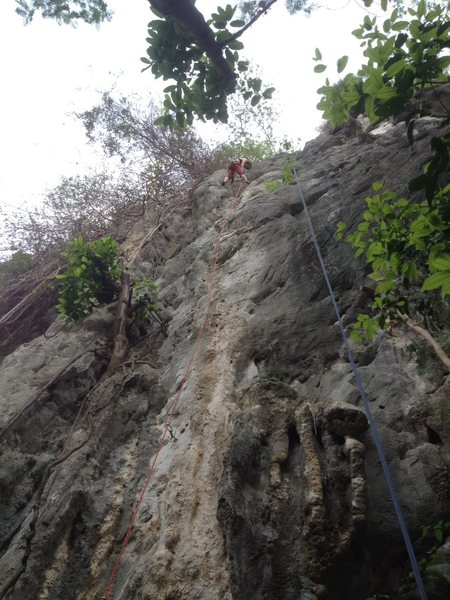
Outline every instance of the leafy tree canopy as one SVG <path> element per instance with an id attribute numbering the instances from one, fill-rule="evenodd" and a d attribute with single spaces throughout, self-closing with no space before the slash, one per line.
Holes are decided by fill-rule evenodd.
<path id="1" fill-rule="evenodd" d="M 239 53 L 244 48 L 240 38 L 245 31 L 270 10 L 277 0 L 243 0 L 237 5 L 221 5 L 207 18 L 195 7 L 195 0 L 148 0 L 156 17 L 148 25 L 148 42 L 147 55 L 141 59 L 145 65 L 144 69 L 150 69 L 154 75 L 173 82 L 165 88 L 164 113 L 158 120 L 158 124 L 173 126 L 175 120 L 179 125 L 192 124 L 194 117 L 215 122 L 228 122 L 227 98 L 236 91 L 238 81 L 248 68 L 248 61 L 242 60 Z M 16 10 L 29 23 L 37 10 L 46 18 L 52 18 L 64 23 L 82 20 L 91 23 L 98 23 L 112 16 L 103 0 L 15 0 L 18 6 Z M 245 82 L 247 95 L 253 107 L 262 99 L 270 97 L 270 89 L 263 90 L 260 78 L 247 78 Z M 285 5 L 291 15 L 299 11 L 309 12 L 313 5 L 309 0 L 285 0 Z M 394 0 L 393 4 L 399 9 L 405 4 L 404 0 Z M 363 0 L 368 8 L 371 4 L 370 0 Z M 427 6 L 436 4 L 428 1 Z M 383 0 L 382 5 L 388 2 Z"/>
<path id="2" fill-rule="evenodd" d="M 336 84 L 331 85 L 328 79 L 318 91 L 323 96 L 317 107 L 323 111 L 323 116 L 333 125 L 341 125 L 348 121 L 349 117 L 364 112 L 373 123 L 403 112 L 416 93 L 424 89 L 447 81 L 447 69 L 450 65 L 448 50 L 450 46 L 450 24 L 448 10 L 444 5 L 435 7 L 422 0 L 417 4 L 417 9 L 409 8 L 405 16 L 395 7 L 391 12 L 392 4 L 386 0 L 381 0 L 381 7 L 385 14 L 381 24 L 376 17 L 365 16 L 362 25 L 352 33 L 361 43 L 366 60 L 356 75 L 350 72 Z M 321 52 L 317 48 L 314 60 L 318 63 L 314 70 L 318 73 L 324 72 L 328 67 L 322 63 Z M 337 71 L 340 75 L 345 69 L 348 57 L 344 56 L 337 60 Z M 410 109 L 412 117 L 419 108 L 418 104 Z M 370 6 L 373 0 L 365 0 L 365 5 Z"/>
<path id="3" fill-rule="evenodd" d="M 60 280 L 61 288 L 57 309 L 63 315 L 75 321 L 79 321 L 92 311 L 97 304 L 111 302 L 117 294 L 117 287 L 116 283 L 121 273 L 121 267 L 119 263 L 119 248 L 116 242 L 109 236 L 100 239 L 92 242 L 85 242 L 81 236 L 70 241 L 68 250 L 62 254 L 67 258 L 67 267 L 64 273 L 55 277 Z"/>
<path id="4" fill-rule="evenodd" d="M 203 120 L 227 122 L 227 97 L 236 91 L 238 77 L 248 69 L 248 63 L 240 58 L 239 51 L 243 49 L 243 44 L 239 39 L 243 33 L 271 8 L 278 0 L 252 0 L 241 2 L 239 7 L 230 5 L 218 6 L 208 19 L 197 9 L 193 0 L 148 0 L 156 17 L 148 25 L 148 43 L 147 56 L 141 59 L 157 78 L 174 81 L 165 90 L 164 108 L 166 113 L 158 120 L 158 124 L 173 125 L 175 119 L 179 126 L 192 123 L 195 116 Z M 44 17 L 53 18 L 65 23 L 78 19 L 91 23 L 98 23 L 110 17 L 106 3 L 101 0 L 16 0 L 18 6 L 17 11 L 28 23 L 38 10 Z M 271 93 L 269 89 L 263 90 L 260 78 L 250 78 L 246 80 L 249 97 L 254 106 L 264 97 L 269 97 Z M 286 7 L 291 14 L 300 10 L 311 10 L 309 0 L 285 0 Z"/>
<path id="5" fill-rule="evenodd" d="M 29 254 L 20 249 L 14 252 L 9 258 L 0 262 L 0 289 L 2 284 L 20 276 L 33 267 L 33 257 Z"/>
<path id="6" fill-rule="evenodd" d="M 352 334 L 356 340 L 371 339 L 379 329 L 400 320 L 412 323 L 416 331 L 425 331 L 413 323 L 420 322 L 439 335 L 449 325 L 450 267 L 450 186 L 447 181 L 450 161 L 450 132 L 444 128 L 442 135 L 431 139 L 432 159 L 425 165 L 424 172 L 409 182 L 409 192 L 417 194 L 408 200 L 386 189 L 382 182 L 374 182 L 372 195 L 366 199 L 367 208 L 355 230 L 347 232 L 347 225 L 339 222 L 337 236 L 354 246 L 357 256 L 364 256 L 372 270 L 370 277 L 375 283 L 371 313 L 359 315 Z M 389 117 L 397 117 L 406 124 L 409 141 L 413 145 L 416 119 L 422 117 L 425 99 L 436 94 L 435 87 L 448 81 L 450 34 L 449 8 L 421 0 L 402 14 L 387 0 L 380 0 L 384 19 L 379 22 L 376 17 L 365 16 L 362 26 L 352 33 L 361 43 L 365 60 L 357 74 L 349 73 L 334 86 L 328 81 L 318 90 L 322 95 L 319 107 L 332 125 L 340 125 L 363 111 L 374 124 Z M 443 125 L 449 122 L 450 108 L 440 101 L 440 111 Z M 316 73 L 326 69 L 319 49 L 313 59 L 317 62 Z M 449 358 L 434 345 L 437 354 L 448 368 Z M 337 61 L 337 72 L 345 71 L 346 56 Z M 373 0 L 364 0 L 367 7 Z"/>
<path id="7" fill-rule="evenodd" d="M 228 100 L 228 110 L 229 116 L 226 127 L 227 134 L 226 142 L 215 148 L 216 155 L 231 158 L 244 156 L 252 161 L 257 161 L 270 158 L 281 152 L 292 151 L 294 147 L 299 145 L 299 140 L 293 140 L 285 136 L 280 138 L 276 135 L 274 127 L 280 120 L 279 104 L 276 98 L 263 94 L 257 104 L 249 102 L 248 79 L 256 79 L 260 78 L 259 68 L 251 67 L 239 79 L 237 91 Z M 275 88 L 268 88 L 271 93 Z"/>
<path id="8" fill-rule="evenodd" d="M 16 12 L 23 17 L 26 23 L 30 22 L 36 12 L 40 13 L 42 17 L 55 19 L 60 23 L 70 23 L 79 20 L 89 23 L 93 23 L 98 24 L 103 21 L 111 19 L 112 13 L 108 10 L 106 2 L 102 0 L 16 0 L 17 7 Z"/>
<path id="9" fill-rule="evenodd" d="M 174 115 L 179 125 L 193 122 L 194 116 L 216 122 L 226 122 L 228 118 L 227 97 L 237 91 L 237 78 L 248 70 L 248 62 L 240 58 L 239 52 L 244 46 L 239 39 L 245 31 L 270 9 L 277 0 L 241 3 L 241 15 L 237 14 L 238 7 L 230 4 L 217 7 L 217 12 L 213 12 L 207 21 L 190 0 L 149 0 L 153 11 L 158 18 L 150 22 L 147 55 L 142 60 L 156 77 L 175 81 L 165 89 L 166 95 L 164 103 L 166 115 L 161 118 L 160 124 L 172 125 Z M 261 80 L 257 78 L 248 78 L 246 91 L 253 107 L 264 97 L 271 97 L 270 89 L 263 90 Z M 288 1 L 288 8 L 293 12 L 307 7 L 307 0 Z"/>

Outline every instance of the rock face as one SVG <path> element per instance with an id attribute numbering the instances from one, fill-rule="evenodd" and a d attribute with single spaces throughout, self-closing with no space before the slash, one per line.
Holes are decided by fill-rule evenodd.
<path id="1" fill-rule="evenodd" d="M 112 306 L 97 311 L 81 325 L 63 329 L 55 322 L 46 334 L 20 347 L 0 364 L 1 390 L 1 522 L 0 597 L 14 600 L 39 599 L 263 600 L 363 599 L 378 593 L 401 599 L 417 597 L 396 518 L 340 335 L 295 185 L 290 183 L 270 193 L 265 182 L 280 179 L 290 159 L 283 156 L 254 166 L 250 183 L 233 207 L 233 190 L 221 188 L 222 172 L 210 176 L 196 191 L 191 209 L 168 220 L 142 253 L 134 275 L 157 276 L 161 307 L 171 317 L 166 336 L 154 329 L 132 347 L 126 363 L 100 386 L 113 317 Z M 409 332 L 394 332 L 355 352 L 408 526 L 420 554 L 420 528 L 449 518 L 450 421 L 448 417 L 450 378 L 432 356 L 412 352 Z M 347 245 L 335 241 L 336 221 L 355 224 L 364 208 L 363 201 L 375 179 L 401 194 L 429 156 L 429 140 L 443 121 L 429 117 L 417 122 L 417 143 L 410 151 L 403 122 L 372 133 L 364 140 L 322 133 L 295 159 L 321 249 L 347 327 L 371 301 L 360 288 L 367 282 L 364 268 Z M 436 570 L 437 584 L 429 598 L 449 598 L 445 564 Z M 154 225 L 150 216 L 133 233 L 123 249 L 129 253 Z M 162 433 L 166 434 L 153 469 L 152 464 Z"/>

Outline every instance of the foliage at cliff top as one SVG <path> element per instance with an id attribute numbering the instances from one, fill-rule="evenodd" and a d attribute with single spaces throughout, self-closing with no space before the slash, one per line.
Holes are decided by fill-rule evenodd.
<path id="1" fill-rule="evenodd" d="M 428 10 L 425 0 L 420 1 L 416 9 L 410 7 L 405 15 L 396 8 L 392 10 L 392 2 L 381 0 L 381 7 L 385 14 L 381 23 L 377 18 L 366 15 L 362 25 L 352 33 L 361 42 L 366 60 L 357 73 L 348 73 L 338 82 L 332 85 L 328 78 L 318 92 L 323 96 L 317 106 L 331 125 L 342 125 L 352 116 L 365 113 L 372 123 L 400 114 L 408 108 L 411 118 L 420 110 L 420 99 L 415 95 L 422 90 L 448 81 L 447 69 L 450 65 L 448 50 L 450 46 L 450 25 L 448 7 L 442 4 Z M 322 53 L 317 48 L 314 60 L 318 63 L 313 70 L 319 74 L 328 68 L 322 61 Z M 337 60 L 337 73 L 344 73 L 348 57 L 344 56 Z M 365 5 L 370 6 L 373 0 L 365 0 Z"/>
<path id="2" fill-rule="evenodd" d="M 44 18 L 56 19 L 59 23 L 63 23 L 67 24 L 79 20 L 89 23 L 93 23 L 98 24 L 103 21 L 111 19 L 112 13 L 108 10 L 107 3 L 102 0 L 16 0 L 17 7 L 16 12 L 23 17 L 25 22 L 28 23 L 32 20 L 36 12 L 40 13 Z"/>
<path id="3" fill-rule="evenodd" d="M 450 132 L 431 140 L 432 158 L 425 166 L 424 171 L 409 183 L 410 193 L 423 193 L 424 199 L 409 200 L 385 189 L 382 182 L 373 183 L 374 194 L 366 199 L 367 208 L 363 215 L 363 221 L 344 238 L 356 249 L 356 256 L 363 255 L 373 270 L 370 276 L 376 283 L 371 314 L 359 314 L 354 330 L 354 338 L 360 342 L 366 336 L 370 341 L 379 329 L 404 316 L 422 322 L 429 331 L 449 326 L 450 307 L 447 299 L 450 294 L 450 187 L 447 183 L 450 160 Z M 318 91 L 323 94 L 319 106 L 333 125 L 339 125 L 363 110 L 374 124 L 385 118 L 403 114 L 410 143 L 414 143 L 414 124 L 422 113 L 422 92 L 448 81 L 447 70 L 449 66 L 450 26 L 447 6 L 428 7 L 424 0 L 419 1 L 416 9 L 409 8 L 407 15 L 401 16 L 396 8 L 390 13 L 388 0 L 381 2 L 386 17 L 380 26 L 375 18 L 366 17 L 361 27 L 353 32 L 365 48 L 364 55 L 367 60 L 356 75 L 350 73 L 334 86 L 329 81 Z M 338 223 L 338 239 L 342 239 L 347 228 L 346 223 Z M 449 118 L 450 107 L 442 106 L 442 118 Z M 344 70 L 346 61 L 344 57 L 338 60 L 338 70 Z M 315 62 L 321 61 L 320 50 L 316 50 Z M 316 66 L 317 73 L 325 70 Z M 366 0 L 365 4 L 370 5 L 372 0 Z"/>
<path id="4" fill-rule="evenodd" d="M 239 8 L 230 4 L 220 6 L 207 18 L 202 14 L 191 0 L 149 0 L 155 18 L 148 23 L 148 46 L 146 56 L 141 59 L 145 65 L 144 70 L 149 68 L 155 77 L 173 81 L 165 88 L 166 95 L 164 101 L 165 114 L 158 120 L 158 124 L 171 125 L 176 122 L 181 126 L 192 124 L 194 117 L 215 122 L 226 122 L 228 117 L 227 98 L 236 91 L 238 83 L 248 68 L 248 62 L 241 59 L 239 52 L 244 48 L 240 38 L 258 19 L 267 13 L 277 0 L 250 0 L 241 2 Z M 18 4 L 17 12 L 23 16 L 25 21 L 30 21 L 36 11 L 49 18 L 54 18 L 63 23 L 79 19 L 92 23 L 97 23 L 111 16 L 103 0 L 73 0 L 66 2 L 59 0 L 15 0 Z M 247 78 L 244 92 L 248 101 L 255 107 L 263 98 L 269 98 L 273 90 L 263 87 L 261 78 Z M 284 0 L 289 13 L 311 9 L 308 0 Z"/>
<path id="5" fill-rule="evenodd" d="M 236 5 L 229 4 L 219 5 L 209 17 L 205 17 L 196 7 L 192 0 L 148 0 L 155 18 L 148 23 L 147 54 L 141 59 L 145 65 L 144 70 L 150 69 L 155 77 L 173 81 L 165 89 L 166 94 L 164 101 L 165 114 L 159 118 L 158 123 L 171 126 L 176 122 L 181 126 L 192 124 L 194 117 L 215 122 L 226 122 L 228 118 L 227 100 L 240 86 L 248 102 L 255 107 L 263 98 L 270 98 L 273 89 L 264 87 L 259 77 L 242 78 L 248 69 L 248 62 L 242 59 L 240 53 L 244 47 L 241 38 L 245 32 L 270 10 L 277 0 L 242 0 Z M 64 24 L 80 20 L 90 23 L 99 23 L 112 17 L 104 0 L 16 0 L 18 13 L 28 22 L 32 20 L 34 14 L 38 12 L 46 18 L 53 18 Z M 290 15 L 301 11 L 310 12 L 315 5 L 308 0 L 283 0 Z M 390 4 L 402 11 L 404 0 L 392 0 Z M 371 0 L 363 0 L 368 8 Z M 387 0 L 382 0 L 383 6 Z"/>

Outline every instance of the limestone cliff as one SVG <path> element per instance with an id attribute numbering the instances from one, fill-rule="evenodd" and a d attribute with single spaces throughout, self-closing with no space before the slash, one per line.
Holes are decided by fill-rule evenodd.
<path id="1" fill-rule="evenodd" d="M 188 600 L 362 600 L 376 593 L 402 599 L 416 597 L 403 542 L 320 269 L 294 183 L 269 193 L 265 182 L 279 179 L 289 159 L 281 156 L 252 168 L 251 181 L 232 210 L 232 191 L 221 187 L 222 171 L 211 176 L 198 187 L 191 208 L 168 219 L 143 250 L 134 271 L 157 279 L 161 306 L 170 320 L 167 333 L 155 330 L 134 343 L 124 365 L 110 378 L 95 387 L 105 368 L 104 347 L 110 345 L 114 306 L 98 310 L 81 325 L 63 328 L 56 321 L 45 334 L 18 348 L 0 364 L 1 391 L 0 426 L 10 425 L 1 438 L 0 597 L 15 600 L 98 600 L 103 597 L 139 497 L 144 494 L 108 597 L 115 599 Z M 450 378 L 430 353 L 410 353 L 411 332 L 394 330 L 355 352 L 412 538 L 420 554 L 420 527 L 449 517 L 450 422 L 448 416 Z M 430 117 L 418 121 L 415 149 L 409 151 L 404 123 L 376 130 L 364 139 L 324 134 L 308 144 L 295 161 L 346 326 L 371 302 L 361 289 L 368 276 L 347 245 L 335 241 L 336 221 L 357 222 L 372 182 L 380 179 L 388 188 L 402 192 L 429 156 L 429 139 L 443 122 Z M 196 343 L 198 350 L 147 488 L 146 478 Z M 154 226 L 151 215 L 132 232 L 123 249 L 128 255 Z M 441 579 L 429 598 L 449 598 L 444 565 L 435 571 Z M 226 218 L 214 276 L 211 271 L 217 237 Z M 207 306 L 211 314 L 202 332 Z"/>

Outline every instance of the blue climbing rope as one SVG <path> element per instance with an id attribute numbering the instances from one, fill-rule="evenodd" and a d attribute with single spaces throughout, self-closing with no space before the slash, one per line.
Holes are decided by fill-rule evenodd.
<path id="1" fill-rule="evenodd" d="M 369 423 L 372 436 L 375 444 L 397 517 L 408 554 L 414 576 L 421 600 L 427 600 L 427 596 L 416 557 L 391 475 L 387 463 L 382 444 L 366 393 L 365 388 L 351 350 L 343 325 L 339 308 L 337 304 L 333 288 L 324 262 L 315 231 L 302 189 L 296 169 L 292 169 L 296 182 L 299 194 L 304 210 L 314 245 L 337 319 L 342 338 L 355 379 L 358 388 L 363 402 L 364 407 Z"/>

